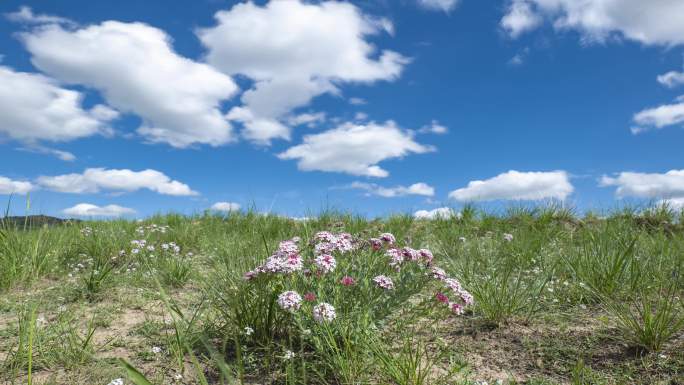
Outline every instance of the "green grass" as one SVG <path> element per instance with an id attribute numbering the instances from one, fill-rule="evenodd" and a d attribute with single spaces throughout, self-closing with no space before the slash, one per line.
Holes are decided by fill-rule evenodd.
<path id="1" fill-rule="evenodd" d="M 684 378 L 684 281 L 681 274 L 684 257 L 684 216 L 661 206 L 642 210 L 624 209 L 603 217 L 591 213 L 581 217 L 562 207 L 514 207 L 497 216 L 468 205 L 460 218 L 426 221 L 400 215 L 374 221 L 343 213 L 327 212 L 306 222 L 250 213 L 193 216 L 159 215 L 141 221 L 67 222 L 46 226 L 0 225 L 0 382 L 11 384 L 104 384 L 121 377 L 129 384 L 474 384 L 482 381 L 518 384 L 622 384 L 681 383 Z M 328 274 L 265 274 L 247 282 L 243 274 L 263 263 L 278 247 L 280 241 L 301 236 L 300 249 L 308 269 L 315 254 L 311 240 L 321 230 L 350 233 L 361 247 L 349 253 L 332 252 L 338 265 Z M 382 251 L 373 250 L 367 240 L 385 232 L 395 234 L 398 246 L 432 250 L 434 263 L 474 296 L 474 304 L 457 316 L 435 298 L 442 292 L 453 302 L 458 296 L 431 275 L 431 269 L 420 262 L 404 262 L 397 272 Z M 316 296 L 313 302 L 303 301 L 300 309 L 292 313 L 279 308 L 277 297 L 287 289 Z M 333 304 L 338 316 L 332 322 L 317 323 L 312 316 L 313 307 L 322 302 Z M 380 274 L 392 277 L 394 290 L 381 290 L 371 280 Z M 353 287 L 339 284 L 343 276 L 354 277 Z"/>

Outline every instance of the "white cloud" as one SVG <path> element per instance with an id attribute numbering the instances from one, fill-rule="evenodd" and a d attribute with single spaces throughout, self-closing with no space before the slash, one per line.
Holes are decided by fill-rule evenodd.
<path id="1" fill-rule="evenodd" d="M 18 181 L 13 180 L 6 177 L 0 176 L 0 195 L 6 195 L 15 194 L 24 195 L 32 190 L 33 190 L 34 186 L 30 182 Z"/>
<path id="2" fill-rule="evenodd" d="M 87 217 L 118 217 L 124 215 L 131 215 L 136 213 L 136 211 L 130 208 L 114 205 L 99 206 L 87 203 L 81 203 L 63 210 L 64 214 L 72 216 Z"/>
<path id="3" fill-rule="evenodd" d="M 29 145 L 31 146 L 17 148 L 18 150 L 23 151 L 54 156 L 61 160 L 70 162 L 76 160 L 76 156 L 70 152 L 51 148 L 40 145 Z"/>
<path id="4" fill-rule="evenodd" d="M 512 200 L 539 200 L 552 198 L 563 200 L 573 192 L 573 188 L 565 171 L 540 172 L 521 172 L 512 170 L 486 180 L 478 180 L 469 182 L 467 187 L 455 190 L 448 194 L 450 198 L 460 201 L 467 201 Z"/>
<path id="5" fill-rule="evenodd" d="M 684 197 L 681 197 L 677 198 L 673 198 L 660 200 L 657 205 L 664 205 L 673 210 L 684 210 Z"/>
<path id="6" fill-rule="evenodd" d="M 532 10 L 531 2 L 514 0 L 510 5 L 507 12 L 503 17 L 500 22 L 501 27 L 508 32 L 509 35 L 514 38 L 527 31 L 535 28 L 540 25 L 542 21 L 541 17 Z"/>
<path id="7" fill-rule="evenodd" d="M 380 80 L 392 80 L 398 77 L 408 60 L 396 52 L 385 50 L 378 53 L 375 47 L 365 40 L 369 36 L 393 31 L 389 21 L 370 17 L 350 3 L 330 1 L 315 4 L 295 0 L 283 1 L 272 1 L 262 7 L 251 2 L 237 4 L 227 11 L 221 11 L 214 14 L 217 23 L 214 27 L 198 30 L 198 36 L 208 49 L 207 61 L 228 75 L 241 74 L 255 81 L 254 86 L 242 95 L 242 111 L 228 113 L 229 118 L 240 122 L 244 125 L 243 137 L 266 145 L 275 138 L 290 139 L 290 129 L 283 120 L 296 108 L 308 105 L 314 97 L 327 93 L 339 94 L 339 85 L 346 83 L 368 83 Z"/>
<path id="8" fill-rule="evenodd" d="M 636 134 L 653 129 L 659 129 L 668 126 L 684 123 L 684 95 L 678 98 L 676 103 L 662 105 L 657 107 L 645 109 L 635 114 L 632 120 L 638 125 L 631 129 L 632 133 Z"/>
<path id="9" fill-rule="evenodd" d="M 443 125 L 441 125 L 438 121 L 434 120 L 433 119 L 430 125 L 423 126 L 418 132 L 422 133 L 445 134 L 448 133 L 448 128 Z"/>
<path id="10" fill-rule="evenodd" d="M 433 10 L 440 10 L 446 12 L 453 10 L 458 4 L 460 0 L 418 0 L 418 4 L 422 7 L 426 9 Z"/>
<path id="11" fill-rule="evenodd" d="M 325 122 L 326 118 L 326 114 L 323 112 L 319 112 L 317 113 L 303 113 L 289 117 L 287 120 L 288 124 L 292 126 L 305 125 L 308 127 L 312 128 L 316 126 L 321 123 Z"/>
<path id="12" fill-rule="evenodd" d="M 446 207 L 441 207 L 431 210 L 418 210 L 413 214 L 414 218 L 419 219 L 430 219 L 430 220 L 439 218 L 444 219 L 454 218 L 454 217 L 458 218 L 462 215 L 450 208 Z"/>
<path id="13" fill-rule="evenodd" d="M 600 181 L 600 187 L 616 186 L 616 196 L 620 197 L 655 198 L 677 198 L 684 197 L 684 170 L 671 170 L 663 174 L 655 173 L 621 172 L 615 177 L 603 176 Z"/>
<path id="14" fill-rule="evenodd" d="M 350 186 L 351 188 L 365 190 L 370 195 L 375 195 L 383 197 L 397 197 L 409 195 L 434 196 L 434 188 L 426 184 L 421 182 L 413 184 L 407 187 L 406 186 L 384 187 L 374 184 L 355 181 Z"/>
<path id="15" fill-rule="evenodd" d="M 526 31 L 536 28 L 543 19 L 551 21 L 557 30 L 578 30 L 585 40 L 599 42 L 612 37 L 620 37 L 646 44 L 672 46 L 684 43 L 684 23 L 682 17 L 684 13 L 684 2 L 680 0 L 582 0 L 512 0 L 511 5 L 506 15 L 501 19 L 501 24 L 513 38 Z"/>
<path id="16" fill-rule="evenodd" d="M 237 87 L 231 78 L 208 65 L 190 60 L 175 53 L 171 46 L 171 38 L 162 31 L 142 23 L 126 23 L 114 21 L 106 21 L 100 24 L 77 29 L 66 29 L 57 24 L 43 25 L 20 35 L 32 57 L 32 62 L 37 68 L 66 83 L 81 84 L 99 90 L 110 105 L 123 112 L 133 113 L 141 117 L 143 122 L 137 132 L 151 142 L 164 142 L 176 147 L 185 147 L 195 144 L 221 145 L 234 140 L 230 124 L 219 109 L 219 103 L 229 98 L 237 91 Z M 101 114 L 107 115 L 107 111 L 99 110 Z"/>
<path id="17" fill-rule="evenodd" d="M 353 97 L 349 99 L 348 102 L 353 105 L 363 105 L 367 104 L 367 101 L 365 99 L 357 97 Z"/>
<path id="18" fill-rule="evenodd" d="M 364 121 L 368 119 L 368 114 L 364 112 L 356 112 L 354 116 L 354 120 L 357 121 Z"/>
<path id="19" fill-rule="evenodd" d="M 657 77 L 657 81 L 661 84 L 669 88 L 674 88 L 680 85 L 684 85 L 684 72 L 670 71 Z"/>
<path id="20" fill-rule="evenodd" d="M 377 164 L 383 160 L 402 157 L 412 153 L 426 153 L 435 150 L 431 147 L 415 142 L 411 132 L 400 129 L 394 122 L 389 121 L 383 124 L 374 123 L 362 124 L 345 123 L 336 128 L 321 133 L 304 136 L 303 143 L 295 146 L 278 155 L 279 159 L 298 159 L 298 169 L 305 171 L 314 171 L 341 172 L 359 176 L 380 177 L 386 177 L 390 174 Z"/>
<path id="21" fill-rule="evenodd" d="M 240 204 L 232 202 L 217 202 L 211 206 L 211 209 L 215 211 L 229 212 L 234 211 L 239 211 L 241 207 Z"/>
<path id="22" fill-rule="evenodd" d="M 172 180 L 164 174 L 158 171 L 150 169 L 139 171 L 134 171 L 127 169 L 88 168 L 81 174 L 76 173 L 54 176 L 41 176 L 36 180 L 40 186 L 54 191 L 66 193 L 96 193 L 101 191 L 124 192 L 129 192 L 146 189 L 165 195 L 186 196 L 198 195 L 196 191 L 191 190 L 189 186 L 176 180 Z"/>
<path id="23" fill-rule="evenodd" d="M 11 13 L 7 13 L 5 16 L 11 21 L 28 24 L 43 24 L 54 23 L 70 25 L 75 25 L 71 20 L 57 16 L 40 14 L 34 14 L 31 8 L 26 6 L 22 6 L 16 11 Z"/>
<path id="24" fill-rule="evenodd" d="M 105 116 L 101 114 L 107 107 L 99 105 L 88 111 L 82 108 L 81 103 L 83 96 L 80 92 L 62 88 L 53 80 L 40 74 L 17 72 L 7 67 L 0 66 L 0 133 L 16 140 L 28 143 L 35 143 L 41 140 L 52 141 L 66 141 L 98 134 L 106 134 L 111 131 L 108 127 L 107 122 L 117 116 L 115 112 Z"/>

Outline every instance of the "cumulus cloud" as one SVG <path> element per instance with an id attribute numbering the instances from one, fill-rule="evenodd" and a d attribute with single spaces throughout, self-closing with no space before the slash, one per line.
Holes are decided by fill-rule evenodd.
<path id="1" fill-rule="evenodd" d="M 680 0 L 660 0 L 654 1 L 632 0 L 512 0 L 508 11 L 501 21 L 503 28 L 514 38 L 522 33 L 538 27 L 543 20 L 549 20 L 557 30 L 575 30 L 580 32 L 586 41 L 604 41 L 611 37 L 619 37 L 650 45 L 659 45 L 672 46 L 684 43 L 684 24 L 681 19 L 684 12 L 684 3 Z"/>
<path id="2" fill-rule="evenodd" d="M 211 209 L 215 211 L 227 212 L 238 211 L 240 210 L 241 206 L 240 204 L 232 202 L 217 202 L 211 206 Z"/>
<path id="3" fill-rule="evenodd" d="M 431 210 L 420 210 L 416 211 L 413 215 L 415 219 L 429 219 L 429 220 L 441 218 L 442 219 L 459 218 L 461 214 L 448 207 L 441 207 Z"/>
<path id="4" fill-rule="evenodd" d="M 127 169 L 88 168 L 81 174 L 76 173 L 53 176 L 40 176 L 37 180 L 37 184 L 46 189 L 66 193 L 97 193 L 101 191 L 122 192 L 131 192 L 143 189 L 147 189 L 164 195 L 183 196 L 199 195 L 186 184 L 171 179 L 161 172 L 150 169 L 139 171 L 134 171 Z"/>
<path id="5" fill-rule="evenodd" d="M 29 192 L 34 188 L 33 184 L 29 182 L 12 180 L 12 179 L 6 177 L 0 176 L 0 195 L 6 195 L 15 194 L 24 195 Z"/>
<path id="6" fill-rule="evenodd" d="M 116 112 L 102 105 L 98 105 L 87 111 L 81 105 L 83 95 L 79 92 L 60 87 L 54 80 L 39 74 L 18 72 L 4 66 L 0 66 L 0 134 L 16 140 L 28 143 L 36 143 L 41 140 L 58 142 L 67 141 L 99 134 L 106 134 L 111 132 L 108 122 L 117 116 Z M 110 113 L 104 115 L 105 110 Z"/>
<path id="7" fill-rule="evenodd" d="M 600 181 L 600 186 L 606 187 L 613 186 L 617 187 L 615 193 L 617 197 L 657 198 L 684 198 L 684 170 L 671 170 L 665 173 L 652 173 L 622 172 L 613 177 L 603 176 Z"/>
<path id="8" fill-rule="evenodd" d="M 373 122 L 366 124 L 345 123 L 336 128 L 321 133 L 304 136 L 303 143 L 290 148 L 277 156 L 281 159 L 288 160 L 297 159 L 299 169 L 305 171 L 314 171 L 341 172 L 353 175 L 386 178 L 390 173 L 382 168 L 377 164 L 385 159 L 399 158 L 412 153 L 421 154 L 435 150 L 431 147 L 415 142 L 412 133 L 401 129 L 391 120 L 383 124 L 378 124 Z"/>
<path id="9" fill-rule="evenodd" d="M 32 56 L 31 61 L 39 69 L 65 83 L 83 85 L 99 90 L 108 104 L 123 112 L 134 113 L 142 118 L 142 124 L 136 131 L 150 142 L 162 142 L 181 148 L 196 144 L 221 145 L 234 140 L 231 126 L 218 107 L 220 103 L 235 94 L 238 88 L 231 78 L 206 64 L 196 62 L 175 53 L 171 45 L 171 38 L 161 30 L 142 23 L 126 23 L 115 21 L 106 21 L 100 24 L 77 29 L 67 28 L 55 23 L 42 25 L 20 35 L 26 47 Z M 79 132 L 92 133 L 95 129 L 92 123 L 80 128 Z M 78 98 L 75 93 L 62 96 L 73 104 Z M 108 116 L 109 112 L 101 109 L 98 116 Z"/>
<path id="10" fill-rule="evenodd" d="M 63 213 L 70 216 L 89 217 L 117 217 L 125 215 L 131 215 L 137 213 L 133 209 L 116 205 L 97 206 L 97 205 L 86 203 L 81 203 L 63 210 Z"/>
<path id="11" fill-rule="evenodd" d="M 418 0 L 418 5 L 426 9 L 433 10 L 440 10 L 446 12 L 453 10 L 458 4 L 460 0 Z"/>
<path id="12" fill-rule="evenodd" d="M 351 188 L 365 190 L 370 195 L 375 195 L 383 197 L 397 197 L 409 195 L 434 196 L 434 188 L 425 183 L 419 182 L 408 186 L 383 187 L 376 184 L 355 181 L 350 186 Z"/>
<path id="13" fill-rule="evenodd" d="M 449 194 L 450 198 L 460 201 L 520 200 L 540 200 L 549 198 L 563 200 L 573 192 L 573 188 L 565 171 L 540 172 L 521 172 L 512 170 L 486 180 L 478 180 L 469 182 L 467 186 L 453 191 Z"/>
<path id="14" fill-rule="evenodd" d="M 228 114 L 228 118 L 244 124 L 243 137 L 267 145 L 273 138 L 290 139 L 290 128 L 284 119 L 295 109 L 309 104 L 314 97 L 327 93 L 340 94 L 339 85 L 346 83 L 368 83 L 380 80 L 393 80 L 399 76 L 408 59 L 395 52 L 387 50 L 379 52 L 365 38 L 384 32 L 391 33 L 393 29 L 390 21 L 370 17 L 349 2 L 326 1 L 315 4 L 295 0 L 283 1 L 272 1 L 263 6 L 250 2 L 237 4 L 227 11 L 220 11 L 215 14 L 216 25 L 210 28 L 200 29 L 197 33 L 208 52 L 206 57 L 209 63 L 229 75 L 240 74 L 254 81 L 254 86 L 241 96 L 242 105 Z"/>
<path id="15" fill-rule="evenodd" d="M 673 103 L 645 109 L 637 113 L 633 116 L 633 120 L 637 125 L 631 129 L 633 134 L 637 134 L 654 129 L 660 129 L 665 127 L 684 123 L 684 95 L 682 95 Z"/>

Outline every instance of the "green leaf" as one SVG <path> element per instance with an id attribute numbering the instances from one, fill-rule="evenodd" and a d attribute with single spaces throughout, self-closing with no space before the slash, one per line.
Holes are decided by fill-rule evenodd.
<path id="1" fill-rule="evenodd" d="M 122 365 L 126 370 L 128 377 L 134 384 L 139 385 L 153 385 L 147 378 L 134 367 L 125 360 L 121 359 L 120 361 Z"/>

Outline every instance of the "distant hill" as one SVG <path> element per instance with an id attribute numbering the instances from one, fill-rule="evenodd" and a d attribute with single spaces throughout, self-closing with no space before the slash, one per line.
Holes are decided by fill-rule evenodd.
<path id="1" fill-rule="evenodd" d="M 45 225 L 51 226 L 54 225 L 58 225 L 66 223 L 70 223 L 79 222 L 79 220 L 69 219 L 64 219 L 50 216 L 42 215 L 31 215 L 27 216 L 11 216 L 0 218 L 0 226 L 23 227 L 25 224 L 29 227 L 39 227 Z"/>

